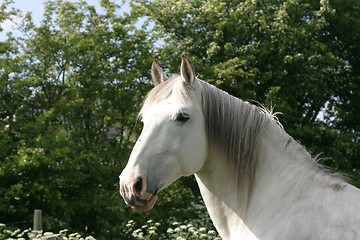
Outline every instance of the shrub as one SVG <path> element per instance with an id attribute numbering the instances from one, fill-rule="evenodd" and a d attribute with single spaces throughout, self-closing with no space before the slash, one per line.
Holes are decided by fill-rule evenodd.
<path id="1" fill-rule="evenodd" d="M 199 228 L 194 226 L 190 223 L 189 224 L 185 224 L 177 222 L 173 222 L 170 227 L 168 227 L 166 232 L 159 232 L 159 227 L 161 224 L 152 220 L 148 220 L 146 225 L 138 226 L 134 220 L 129 220 L 126 226 L 126 231 L 128 235 L 133 237 L 133 239 L 142 239 L 146 240 L 155 239 L 163 240 L 168 239 L 184 240 L 201 239 L 221 239 L 215 230 L 208 230 L 204 227 Z"/>
<path id="2" fill-rule="evenodd" d="M 51 237 L 54 237 L 59 234 L 64 238 L 61 239 L 66 240 L 95 240 L 95 238 L 91 236 L 83 237 L 78 233 L 68 233 L 68 230 L 65 229 L 60 231 L 57 235 L 51 232 L 35 231 L 30 230 L 32 229 L 19 230 L 21 229 L 13 229 L 9 228 L 4 224 L 0 224 L 0 240 L 36 240 L 55 239 Z"/>

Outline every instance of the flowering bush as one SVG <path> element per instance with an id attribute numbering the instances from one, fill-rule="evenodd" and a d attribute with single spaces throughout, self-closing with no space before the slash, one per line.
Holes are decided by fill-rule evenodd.
<path id="1" fill-rule="evenodd" d="M 14 230 L 7 228 L 5 224 L 0 224 L 0 240 L 47 240 L 45 239 L 53 240 L 58 239 L 55 237 L 61 235 L 63 240 L 95 240 L 95 238 L 91 236 L 83 237 L 78 233 L 68 233 L 68 229 L 61 230 L 57 235 L 51 232 L 35 231 L 30 230 L 32 229 L 27 229 L 23 230 L 17 229 Z"/>
<path id="2" fill-rule="evenodd" d="M 124 224 L 119 224 L 121 228 L 120 232 L 115 233 L 119 238 L 129 240 L 134 239 L 136 240 L 141 239 L 148 240 L 152 239 L 167 240 L 185 240 L 205 239 L 217 240 L 221 239 L 212 224 L 212 222 L 202 201 L 201 198 L 196 201 L 189 201 L 185 207 L 171 207 L 171 218 L 165 218 L 160 215 L 155 214 L 153 215 L 133 215 L 131 220 L 124 220 Z M 56 234 L 50 232 L 34 231 L 30 229 L 23 230 L 10 228 L 0 223 L 0 240 L 55 240 L 57 234 L 61 235 L 63 240 L 95 240 L 95 238 L 91 236 L 83 236 L 78 233 L 71 233 L 66 229 L 62 230 Z M 97 235 L 97 239 L 107 239 L 105 236 Z M 175 203 L 172 200 L 171 206 Z M 144 216 L 149 219 L 144 219 Z"/>
<path id="3" fill-rule="evenodd" d="M 128 235 L 130 235 L 135 239 L 146 239 L 144 240 L 153 239 L 168 239 L 184 240 L 201 239 L 211 239 L 220 240 L 220 238 L 215 230 L 208 230 L 204 227 L 195 227 L 191 224 L 184 224 L 177 222 L 173 222 L 166 232 L 158 232 L 159 227 L 161 224 L 152 220 L 148 220 L 146 224 L 140 227 L 136 227 L 136 222 L 130 219 L 126 225 Z"/>
<path id="4" fill-rule="evenodd" d="M 195 227 L 191 224 L 186 225 L 178 222 L 173 222 L 166 232 L 159 232 L 159 227 L 161 224 L 152 220 L 148 220 L 146 224 L 140 227 L 136 227 L 136 222 L 130 219 L 126 225 L 126 231 L 129 238 L 137 239 L 141 239 L 148 240 L 153 239 L 166 240 L 164 239 L 189 240 L 202 239 L 220 240 L 220 238 L 215 230 L 208 230 L 204 227 L 199 228 Z M 56 236 L 61 235 L 63 240 L 95 240 L 95 238 L 91 236 L 84 237 L 77 233 L 69 233 L 66 229 L 60 231 L 57 235 L 51 232 L 33 231 L 31 229 L 21 230 L 20 229 L 12 230 L 8 228 L 3 224 L 0 224 L 0 240 L 42 240 L 49 239 L 53 240 L 57 239 Z"/>

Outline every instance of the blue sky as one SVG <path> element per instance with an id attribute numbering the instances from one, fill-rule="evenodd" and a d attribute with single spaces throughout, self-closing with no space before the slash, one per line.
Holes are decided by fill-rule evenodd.
<path id="1" fill-rule="evenodd" d="M 44 0 L 14 0 L 14 4 L 13 5 L 15 8 L 20 9 L 23 13 L 24 14 L 27 12 L 31 12 L 33 17 L 34 22 L 38 25 L 41 22 L 44 9 Z M 13 23 L 10 21 L 6 21 L 0 25 L 5 30 L 2 32 L 0 32 L 0 41 L 5 39 L 6 33 L 8 31 L 12 31 L 12 27 Z M 98 10 L 100 7 L 100 0 L 85 0 L 89 5 L 94 5 Z M 124 11 L 128 11 L 129 8 L 127 3 L 125 6 L 120 10 Z M 115 2 L 120 4 L 123 1 L 119 0 L 114 0 Z M 76 2 L 76 0 L 68 0 L 72 2 Z"/>

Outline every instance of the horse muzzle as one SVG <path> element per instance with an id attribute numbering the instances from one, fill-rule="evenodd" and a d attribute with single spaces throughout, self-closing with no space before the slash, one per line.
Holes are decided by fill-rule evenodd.
<path id="1" fill-rule="evenodd" d="M 147 184 L 143 177 L 137 177 L 135 181 L 130 181 L 130 184 L 127 184 L 123 183 L 121 177 L 120 180 L 120 194 L 123 198 L 126 204 L 131 207 L 136 211 L 140 212 L 149 211 L 154 205 L 157 199 L 157 197 L 158 189 L 157 189 L 151 193 L 148 192 L 147 188 Z"/>

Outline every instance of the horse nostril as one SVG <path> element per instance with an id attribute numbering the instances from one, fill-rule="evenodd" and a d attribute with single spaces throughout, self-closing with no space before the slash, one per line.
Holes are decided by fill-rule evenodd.
<path id="1" fill-rule="evenodd" d="M 142 178 L 138 178 L 138 179 L 134 185 L 134 189 L 137 196 L 138 194 L 138 196 L 141 195 L 143 185 L 143 181 Z"/>

